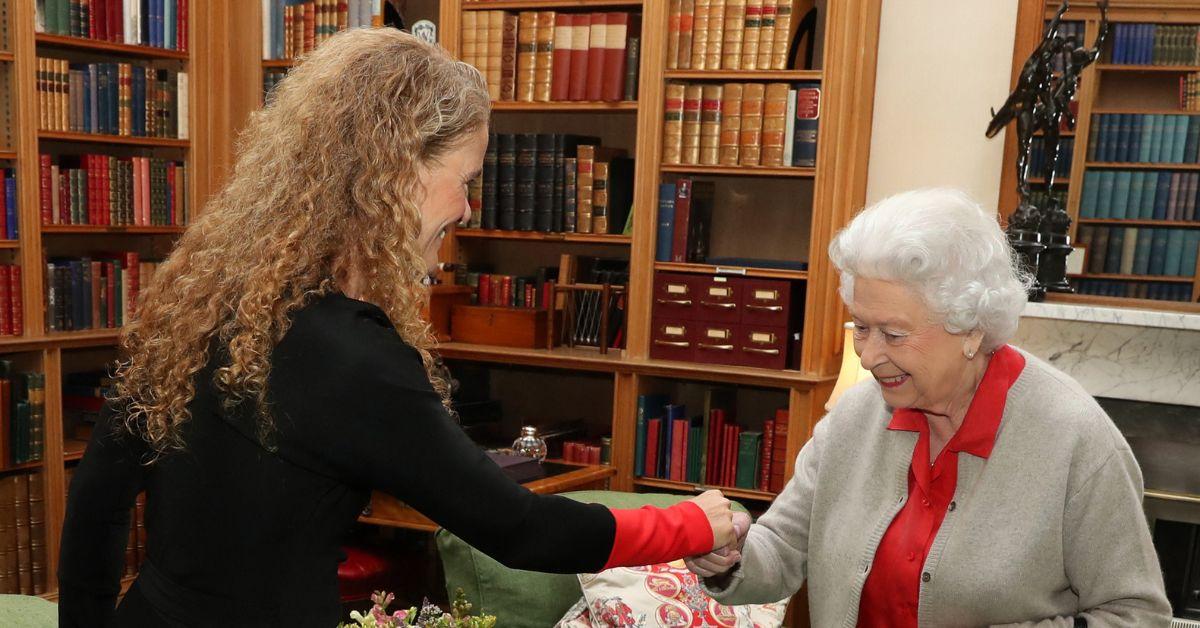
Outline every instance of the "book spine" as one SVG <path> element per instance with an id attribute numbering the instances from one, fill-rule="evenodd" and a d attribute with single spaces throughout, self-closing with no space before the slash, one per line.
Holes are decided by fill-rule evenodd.
<path id="1" fill-rule="evenodd" d="M 518 57 L 518 15 L 504 12 L 502 19 L 500 69 L 500 90 L 499 99 L 503 101 L 512 101 L 516 99 L 517 87 L 516 89 Z"/>
<path id="2" fill-rule="evenodd" d="M 679 39 L 676 63 L 677 69 L 690 69 L 694 37 L 696 0 L 682 0 L 679 19 Z"/>
<path id="3" fill-rule="evenodd" d="M 578 192 L 577 179 L 578 169 L 576 157 L 564 157 L 564 162 L 563 219 L 563 232 L 572 233 L 576 231 L 577 205 Z"/>
<path id="4" fill-rule="evenodd" d="M 625 62 L 624 90 L 623 99 L 627 101 L 634 101 L 638 100 L 638 82 L 640 58 L 640 46 L 641 38 L 637 36 L 627 38 L 627 44 Z"/>
<path id="5" fill-rule="evenodd" d="M 515 100 L 533 103 L 535 97 L 537 38 L 537 12 L 531 11 L 526 11 L 518 14 L 517 45 L 517 65 L 515 87 Z"/>
<path id="6" fill-rule="evenodd" d="M 621 12 L 606 13 L 606 26 L 601 99 L 605 101 L 621 101 L 623 94 L 626 75 L 626 50 L 629 28 L 630 14 Z"/>
<path id="7" fill-rule="evenodd" d="M 671 251 L 671 262 L 688 262 L 688 238 L 691 215 L 693 180 L 689 178 L 681 178 L 676 183 L 676 196 L 674 202 L 674 220 Z"/>
<path id="8" fill-rule="evenodd" d="M 744 85 L 743 92 L 740 132 L 739 164 L 743 166 L 756 166 L 760 164 L 762 149 L 761 135 L 762 131 L 764 96 L 765 98 L 765 86 L 760 83 L 751 83 Z"/>
<path id="9" fill-rule="evenodd" d="M 728 70 L 743 69 L 741 65 L 745 28 L 747 0 L 726 0 L 726 8 L 725 13 L 721 68 Z"/>
<path id="10" fill-rule="evenodd" d="M 746 0 L 745 7 L 744 33 L 742 47 L 741 64 L 740 68 L 746 70 L 753 70 L 758 68 L 757 64 L 762 20 L 762 15 L 764 0 Z"/>
<path id="11" fill-rule="evenodd" d="M 713 0 L 694 0 L 694 16 L 692 22 L 692 44 L 690 53 L 689 67 L 696 70 L 708 69 L 706 64 L 709 38 L 711 30 L 711 19 Z"/>
<path id="12" fill-rule="evenodd" d="M 775 0 L 775 40 L 773 44 L 769 69 L 778 70 L 788 69 L 788 54 L 791 44 L 792 0 Z"/>
<path id="13" fill-rule="evenodd" d="M 725 31 L 726 0 L 711 0 L 711 5 L 708 12 L 708 31 L 704 57 L 704 68 L 714 70 L 722 69 L 722 55 Z"/>
<path id="14" fill-rule="evenodd" d="M 659 184 L 656 242 L 656 261 L 663 262 L 670 262 L 673 242 L 676 184 L 665 182 Z"/>
<path id="15" fill-rule="evenodd" d="M 577 196 L 575 225 L 577 233 L 592 233 L 593 193 L 595 154 L 595 147 L 590 145 L 580 145 L 577 149 Z"/>
<path id="16" fill-rule="evenodd" d="M 684 99 L 686 86 L 680 83 L 667 83 L 665 90 L 662 160 L 662 164 L 682 164 Z"/>
<path id="17" fill-rule="evenodd" d="M 684 90 L 684 96 L 682 126 L 682 134 L 681 163 L 686 164 L 699 164 L 700 155 L 701 111 L 703 91 L 703 86 L 699 84 L 688 84 Z"/>
<path id="18" fill-rule="evenodd" d="M 586 100 L 593 101 L 601 100 L 603 93 L 603 78 L 606 72 L 605 65 L 606 58 L 605 49 L 607 45 L 607 15 L 603 13 L 591 13 L 590 18 L 590 27 L 588 57 L 588 73 L 586 79 Z"/>
<path id="19" fill-rule="evenodd" d="M 802 83 L 797 86 L 796 95 L 793 147 L 792 146 L 793 161 L 792 165 L 802 167 L 815 167 L 816 163 L 819 123 L 821 108 L 821 85 L 816 83 Z"/>
<path id="20" fill-rule="evenodd" d="M 572 51 L 571 36 L 573 32 L 573 15 L 565 13 L 557 13 L 555 17 L 553 53 L 553 61 L 550 99 L 554 101 L 568 101 L 570 82 L 570 63 Z"/>
<path id="21" fill-rule="evenodd" d="M 540 232 L 552 232 L 554 224 L 554 175 L 555 171 L 554 156 L 555 137 L 550 134 L 539 134 L 536 138 L 536 147 L 534 181 L 534 229 Z"/>
<path id="22" fill-rule="evenodd" d="M 682 4 L 683 0 L 669 0 L 668 9 L 668 34 L 666 60 L 668 70 L 679 69 L 678 62 L 681 48 L 680 41 L 680 34 L 682 11 Z"/>
<path id="23" fill-rule="evenodd" d="M 551 100 L 556 12 L 552 11 L 539 11 L 537 15 L 536 45 L 534 79 L 534 101 L 541 102 L 547 102 Z M 497 66 L 497 84 L 499 78 Z"/>
<path id="24" fill-rule="evenodd" d="M 766 86 L 763 107 L 763 125 L 761 138 L 762 146 L 761 163 L 765 166 L 783 166 L 784 142 L 786 131 L 787 119 L 786 115 L 787 110 L 789 87 L 787 83 L 771 83 Z"/>
<path id="25" fill-rule="evenodd" d="M 606 162 L 594 162 L 593 167 L 592 233 L 605 234 L 609 232 L 610 172 L 610 164 Z"/>
<path id="26" fill-rule="evenodd" d="M 591 32 L 591 14 L 576 14 L 572 16 L 572 38 L 571 61 L 569 83 L 569 100 L 576 101 L 585 100 L 587 95 L 587 77 L 589 73 L 589 56 Z"/>
<path id="27" fill-rule="evenodd" d="M 699 163 L 705 165 L 716 165 L 720 163 L 720 150 L 722 130 L 722 101 L 724 89 L 723 85 L 707 84 L 703 86 L 701 105 Z"/>
<path id="28" fill-rule="evenodd" d="M 756 67 L 761 70 L 771 69 L 775 42 L 777 0 L 763 0 L 760 27 L 758 49 L 758 57 L 756 63 Z"/>
<path id="29" fill-rule="evenodd" d="M 498 134 L 497 196 L 498 206 L 496 227 L 503 230 L 515 230 L 516 209 L 517 155 L 516 136 L 512 134 Z"/>

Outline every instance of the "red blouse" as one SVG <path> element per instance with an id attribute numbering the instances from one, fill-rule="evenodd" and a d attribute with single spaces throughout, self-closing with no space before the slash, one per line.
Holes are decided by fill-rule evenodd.
<path id="1" fill-rule="evenodd" d="M 1006 344 L 994 353 L 969 407 L 962 424 L 931 465 L 929 426 L 921 411 L 903 408 L 894 410 L 888 429 L 919 432 L 908 477 L 908 500 L 889 526 L 875 554 L 873 564 L 861 596 L 858 627 L 916 627 L 922 570 L 933 542 L 948 508 L 952 507 L 957 481 L 958 453 L 966 453 L 982 458 L 990 456 L 1001 420 L 1008 391 L 1025 366 L 1024 356 Z"/>

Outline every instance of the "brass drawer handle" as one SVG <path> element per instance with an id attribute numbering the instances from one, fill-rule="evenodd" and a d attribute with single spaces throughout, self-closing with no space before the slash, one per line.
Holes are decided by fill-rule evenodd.
<path id="1" fill-rule="evenodd" d="M 728 309 L 733 309 L 737 307 L 736 303 L 728 303 L 730 302 L 722 303 L 711 302 L 705 301 L 701 301 L 701 305 L 715 308 Z"/>
<path id="2" fill-rule="evenodd" d="M 776 356 L 780 354 L 780 350 L 776 349 L 763 349 L 752 347 L 741 347 L 744 351 L 768 355 Z"/>
<path id="3" fill-rule="evenodd" d="M 689 299 L 664 299 L 660 298 L 655 301 L 660 304 L 666 304 L 684 306 L 691 306 L 693 302 Z"/>
<path id="4" fill-rule="evenodd" d="M 655 338 L 654 343 L 659 346 L 675 347 L 680 348 L 685 348 L 690 347 L 690 343 L 685 341 L 667 341 L 656 339 Z"/>
<path id="5" fill-rule="evenodd" d="M 734 345 L 715 345 L 703 343 L 697 343 L 697 346 L 700 348 L 725 351 L 730 351 L 734 350 Z"/>
<path id="6" fill-rule="evenodd" d="M 783 309 L 783 307 L 779 305 L 771 306 L 766 306 L 750 304 L 746 304 L 746 308 L 749 309 L 762 311 L 775 312 L 781 312 Z"/>

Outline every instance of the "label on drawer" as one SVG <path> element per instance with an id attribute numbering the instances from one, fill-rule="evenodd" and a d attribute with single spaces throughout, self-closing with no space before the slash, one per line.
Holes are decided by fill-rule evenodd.
<path id="1" fill-rule="evenodd" d="M 728 287 L 723 287 L 711 286 L 708 290 L 708 296 L 727 297 L 731 296 L 731 289 Z"/>
<path id="2" fill-rule="evenodd" d="M 776 337 L 774 333 L 752 332 L 750 336 L 751 342 L 758 344 L 774 344 L 776 341 Z"/>
<path id="3" fill-rule="evenodd" d="M 775 290 L 754 290 L 754 298 L 757 300 L 771 301 L 778 300 L 780 294 Z"/>
<path id="4" fill-rule="evenodd" d="M 665 335 L 676 336 L 682 336 L 686 334 L 686 328 L 683 326 L 674 326 L 668 325 L 663 327 L 663 332 Z"/>
<path id="5" fill-rule="evenodd" d="M 708 328 L 706 334 L 708 338 L 717 339 L 728 339 L 730 336 L 730 330 L 726 329 L 718 329 Z"/>
<path id="6" fill-rule="evenodd" d="M 668 294 L 687 294 L 688 288 L 686 284 L 666 284 L 666 290 Z"/>

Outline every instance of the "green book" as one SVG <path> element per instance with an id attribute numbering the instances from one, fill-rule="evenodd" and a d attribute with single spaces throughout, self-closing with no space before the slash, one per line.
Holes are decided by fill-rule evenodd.
<path id="1" fill-rule="evenodd" d="M 1169 163 L 1172 159 L 1176 135 L 1176 128 L 1179 116 L 1171 115 L 1162 116 L 1164 123 L 1161 130 L 1162 138 L 1160 147 L 1160 151 L 1155 160 L 1156 163 Z"/>
<path id="2" fill-rule="evenodd" d="M 1080 206 L 1080 218 L 1094 218 L 1096 215 L 1096 210 L 1099 192 L 1099 177 L 1101 173 L 1097 171 L 1086 171 L 1084 175 L 1083 190 Z"/>
<path id="3" fill-rule="evenodd" d="M 637 405 L 635 452 L 634 468 L 636 477 L 647 475 L 644 468 L 645 460 L 647 422 L 651 419 L 661 416 L 665 406 L 669 401 L 667 395 L 655 394 L 639 395 Z M 653 469 L 649 475 L 654 475 Z"/>
<path id="4" fill-rule="evenodd" d="M 1114 196 L 1115 178 L 1115 171 L 1104 171 L 1100 173 L 1100 181 L 1096 213 L 1096 218 L 1110 218 L 1112 205 Z"/>
<path id="5" fill-rule="evenodd" d="M 1119 171 L 1115 173 L 1114 182 L 1113 197 L 1111 207 L 1111 217 L 1115 219 L 1123 219 L 1127 217 L 1127 209 L 1131 192 L 1131 181 L 1133 173 L 1130 171 Z"/>
<path id="6" fill-rule="evenodd" d="M 698 484 L 702 483 L 699 476 L 700 466 L 700 454 L 704 451 L 705 447 L 703 442 L 700 438 L 702 431 L 701 423 L 698 416 L 693 419 L 691 427 L 689 429 L 687 459 L 687 464 L 685 473 L 686 481 L 694 484 Z"/>
<path id="7" fill-rule="evenodd" d="M 1185 238 L 1185 231 L 1181 229 L 1170 229 L 1167 238 L 1166 250 L 1163 270 L 1162 274 L 1169 276 L 1178 276 L 1184 274 L 1181 272 L 1183 249 Z"/>
<path id="8" fill-rule="evenodd" d="M 1150 253 L 1154 234 L 1154 229 L 1148 228 L 1140 228 L 1138 232 L 1133 265 L 1132 274 L 1143 275 L 1148 274 Z"/>
<path id="9" fill-rule="evenodd" d="M 1151 219 L 1153 216 L 1156 199 L 1158 176 L 1156 172 L 1144 172 L 1144 179 L 1145 183 L 1140 208 L 1139 217 L 1142 219 Z"/>
<path id="10" fill-rule="evenodd" d="M 1143 170 L 1132 173 L 1128 203 L 1126 210 L 1126 217 L 1133 219 L 1140 218 L 1145 184 L 1145 179 L 1148 173 Z"/>
<path id="11" fill-rule="evenodd" d="M 761 449 L 762 433 L 757 431 L 746 431 L 739 434 L 735 484 L 736 488 L 755 489 L 757 485 L 759 466 L 759 458 Z"/>
<path id="12" fill-rule="evenodd" d="M 1180 274 L 1183 276 L 1195 276 L 1197 271 L 1197 259 L 1200 252 L 1200 231 L 1190 230 L 1186 232 L 1181 258 L 1181 265 Z"/>
<path id="13" fill-rule="evenodd" d="M 1135 161 L 1145 163 L 1150 161 L 1152 140 L 1155 128 L 1153 115 L 1145 115 L 1141 117 L 1141 134 L 1138 153 L 1136 157 Z"/>
<path id="14" fill-rule="evenodd" d="M 1173 163 L 1183 163 L 1185 155 L 1185 149 L 1187 141 L 1191 116 L 1184 115 L 1176 116 L 1175 138 L 1173 144 L 1173 150 L 1170 161 Z"/>

